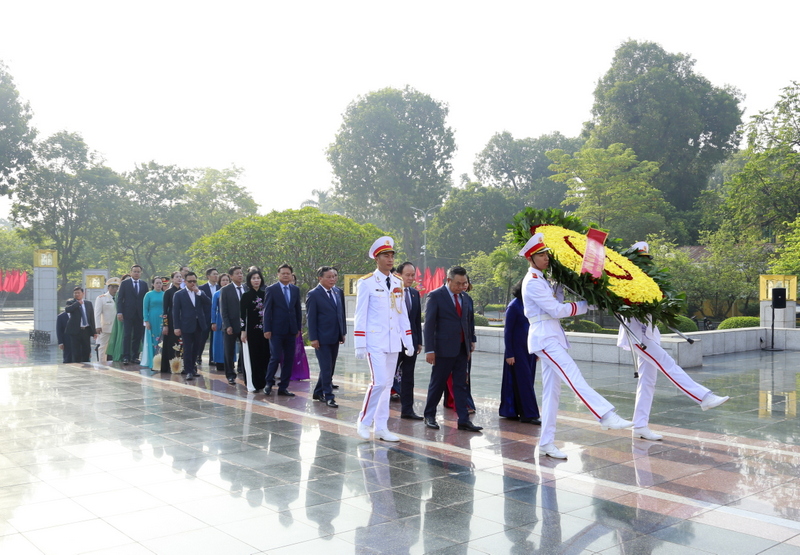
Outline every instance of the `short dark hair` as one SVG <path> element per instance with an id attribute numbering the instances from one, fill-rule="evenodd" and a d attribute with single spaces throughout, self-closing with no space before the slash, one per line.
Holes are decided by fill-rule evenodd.
<path id="1" fill-rule="evenodd" d="M 322 266 L 317 269 L 317 270 L 316 274 L 318 278 L 320 278 L 324 276 L 328 271 L 335 271 L 339 272 L 333 267 L 329 266 Z"/>
<path id="2" fill-rule="evenodd" d="M 175 274 L 183 276 L 182 275 L 180 271 L 175 271 L 171 273 L 170 280 L 176 276 L 177 275 Z"/>
<path id="3" fill-rule="evenodd" d="M 447 278 L 452 280 L 456 275 L 467 276 L 467 272 L 465 268 L 460 266 L 452 266 L 447 273 Z"/>
<path id="4" fill-rule="evenodd" d="M 188 278 L 189 276 L 193 276 L 197 278 L 196 272 L 190 271 L 183 277 Z"/>
<path id="5" fill-rule="evenodd" d="M 207 277 L 214 271 L 218 271 L 217 268 L 215 268 L 211 267 L 213 268 L 208 268 L 205 272 L 205 276 Z"/>
<path id="6" fill-rule="evenodd" d="M 416 268 L 413 263 L 409 261 L 405 261 L 398 266 L 396 271 L 398 274 L 402 274 L 406 266 L 411 266 L 415 268 Z"/>
<path id="7" fill-rule="evenodd" d="M 523 280 L 519 280 L 518 282 L 513 285 L 510 291 L 511 295 L 517 299 L 522 303 L 522 288 Z"/>
<path id="8" fill-rule="evenodd" d="M 84 289 L 80 286 L 76 286 L 73 290 L 73 294 L 75 291 L 79 291 L 84 292 Z"/>
<path id="9" fill-rule="evenodd" d="M 163 281 L 164 278 L 163 278 L 159 276 L 154 276 L 151 280 L 151 285 L 154 285 L 155 280 L 158 279 Z"/>
<path id="10" fill-rule="evenodd" d="M 251 282 L 251 278 L 255 275 L 258 275 L 261 279 L 262 285 L 264 285 L 264 279 L 262 274 L 260 270 L 252 270 L 250 271 L 249 271 L 246 277 L 245 283 L 246 283 L 248 287 L 252 288 Z"/>
<path id="11" fill-rule="evenodd" d="M 235 271 L 238 270 L 242 270 L 242 266 L 232 266 L 228 271 L 227 273 L 232 276 Z"/>
<path id="12" fill-rule="evenodd" d="M 132 273 L 133 269 L 133 268 L 137 268 L 137 267 L 141 270 L 143 270 L 142 266 L 139 265 L 139 264 L 135 264 L 131 266 L 130 270 Z"/>
<path id="13" fill-rule="evenodd" d="M 279 266 L 277 271 L 279 272 L 283 269 L 285 268 L 289 269 L 290 272 L 293 273 L 293 268 L 289 264 L 285 263 L 280 266 Z"/>

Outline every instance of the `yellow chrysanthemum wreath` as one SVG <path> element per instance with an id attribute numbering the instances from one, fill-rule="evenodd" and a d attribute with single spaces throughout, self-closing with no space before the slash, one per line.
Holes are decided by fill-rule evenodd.
<path id="1" fill-rule="evenodd" d="M 651 303 L 660 301 L 663 296 L 661 290 L 654 280 L 626 258 L 605 246 L 605 259 L 604 270 L 609 279 L 609 288 L 614 294 L 631 303 Z M 586 236 L 577 232 L 556 225 L 543 225 L 537 227 L 535 231 L 543 233 L 545 245 L 550 248 L 555 258 L 563 265 L 575 272 L 580 273 L 586 246 Z"/>

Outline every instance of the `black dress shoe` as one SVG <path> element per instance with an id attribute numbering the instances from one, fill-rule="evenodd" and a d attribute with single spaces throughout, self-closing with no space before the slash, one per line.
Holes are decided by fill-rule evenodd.
<path id="1" fill-rule="evenodd" d="M 338 389 L 339 387 L 339 385 L 334 384 L 333 383 L 331 387 L 334 389 Z"/>
<path id="2" fill-rule="evenodd" d="M 425 425 L 429 428 L 434 429 L 440 429 L 440 427 L 436 421 L 435 418 L 431 418 L 425 417 L 424 418 Z"/>
<path id="3" fill-rule="evenodd" d="M 190 373 L 186 374 L 186 380 L 194 380 L 196 376 L 194 373 Z"/>
<path id="4" fill-rule="evenodd" d="M 287 390 L 281 390 L 279 389 L 277 393 L 277 395 L 282 396 L 293 397 L 296 395 L 295 394 Z"/>
<path id="5" fill-rule="evenodd" d="M 332 398 L 325 403 L 328 407 L 337 408 L 338 408 L 338 404 Z"/>
<path id="6" fill-rule="evenodd" d="M 138 359 L 135 359 L 131 361 L 133 365 L 134 364 L 139 365 L 141 361 L 137 358 Z"/>
<path id="7" fill-rule="evenodd" d="M 541 420 L 538 418 L 521 418 L 518 420 L 522 423 L 527 423 L 537 425 L 541 425 Z"/>
<path id="8" fill-rule="evenodd" d="M 272 386 L 268 386 L 263 389 L 265 395 L 271 395 L 272 391 Z"/>
<path id="9" fill-rule="evenodd" d="M 410 413 L 408 414 L 402 414 L 401 417 L 402 419 L 417 420 L 424 420 L 423 416 L 421 416 L 415 413 Z"/>
<path id="10" fill-rule="evenodd" d="M 314 394 L 313 396 L 312 394 L 312 399 L 316 401 L 320 401 L 324 402 L 324 398 L 322 396 Z"/>
<path id="11" fill-rule="evenodd" d="M 235 378 L 229 378 L 228 381 L 229 385 L 236 385 L 236 381 Z"/>
<path id="12" fill-rule="evenodd" d="M 472 422 L 468 421 L 467 422 L 458 424 L 458 429 L 461 430 L 469 431 L 474 432 L 478 432 L 482 430 L 483 428 L 479 426 L 474 425 Z"/>
<path id="13" fill-rule="evenodd" d="M 122 364 L 125 365 L 129 365 L 131 361 L 127 358 L 125 358 L 122 360 Z"/>

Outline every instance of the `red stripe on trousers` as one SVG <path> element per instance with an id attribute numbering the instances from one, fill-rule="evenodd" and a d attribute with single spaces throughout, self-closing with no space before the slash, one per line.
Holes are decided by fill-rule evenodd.
<path id="1" fill-rule="evenodd" d="M 564 379 L 568 384 L 573 391 L 598 420 L 602 418 L 596 413 L 596 412 L 581 395 L 580 395 L 571 382 L 565 372 L 551 356 L 544 350 L 542 351 L 548 358 L 559 370 L 562 374 Z"/>
<path id="2" fill-rule="evenodd" d="M 654 357 L 641 348 L 637 343 L 636 348 L 643 354 L 647 356 L 657 367 L 671 382 L 688 396 L 694 399 L 698 402 L 700 402 L 703 400 L 698 398 L 685 389 L 656 361 Z"/>
<path id="3" fill-rule="evenodd" d="M 362 410 L 362 416 L 360 421 L 363 421 L 363 417 L 365 416 L 375 381 L 374 378 L 374 373 L 370 354 L 367 352 L 367 358 L 371 376 L 371 383 L 369 387 L 369 391 L 367 393 Z"/>

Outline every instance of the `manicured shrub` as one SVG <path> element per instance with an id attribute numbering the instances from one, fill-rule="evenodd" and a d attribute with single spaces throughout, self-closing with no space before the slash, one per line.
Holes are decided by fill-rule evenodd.
<path id="1" fill-rule="evenodd" d="M 677 329 L 684 333 L 694 332 L 698 331 L 698 327 L 696 323 L 688 317 L 682 316 L 677 316 L 678 324 Z M 666 327 L 663 323 L 659 322 L 658 325 L 659 331 L 663 334 L 674 333 Z"/>
<path id="2" fill-rule="evenodd" d="M 474 316 L 474 320 L 475 326 L 489 326 L 489 320 L 484 316 L 479 314 L 475 314 Z"/>
<path id="3" fill-rule="evenodd" d="M 754 327 L 760 327 L 760 318 L 751 316 L 738 316 L 725 319 L 719 325 L 717 329 L 721 330 L 726 329 L 732 329 Z"/>

